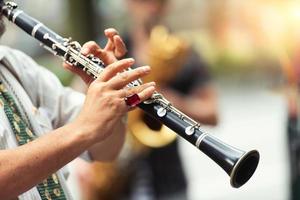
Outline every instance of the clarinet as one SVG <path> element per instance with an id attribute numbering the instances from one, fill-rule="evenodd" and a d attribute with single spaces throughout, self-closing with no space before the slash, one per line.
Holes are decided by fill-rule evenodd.
<path id="1" fill-rule="evenodd" d="M 230 177 L 230 182 L 233 187 L 237 188 L 245 184 L 251 177 L 254 173 L 258 165 L 259 159 L 259 154 L 257 150 L 246 152 L 233 147 L 219 140 L 200 129 L 200 124 L 174 107 L 162 94 L 155 92 L 151 98 L 139 104 L 138 106 L 149 115 L 171 129 L 180 136 L 196 147 L 204 153 L 220 166 Z M 45 26 L 40 22 L 26 14 L 21 10 L 17 8 L 17 4 L 13 2 L 7 2 L 0 5 L 0 10 L 2 14 L 15 24 L 40 42 L 43 47 L 54 54 L 60 57 L 66 62 L 82 69 L 89 75 L 96 79 L 105 67 L 105 64 L 98 58 L 91 55 L 85 56 L 80 53 L 81 46 L 78 42 L 67 39 L 60 36 Z M 127 85 L 130 87 L 134 87 L 142 84 L 142 80 L 136 80 Z"/>

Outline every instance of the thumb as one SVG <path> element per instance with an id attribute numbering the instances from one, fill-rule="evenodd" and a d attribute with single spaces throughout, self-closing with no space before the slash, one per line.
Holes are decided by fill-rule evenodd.
<path id="1" fill-rule="evenodd" d="M 81 78 L 87 85 L 91 85 L 89 84 L 94 81 L 94 79 L 92 75 L 89 75 L 84 71 L 78 67 L 72 65 L 66 64 L 68 63 L 63 63 L 63 67 L 68 70 L 75 74 L 76 74 L 81 77 Z"/>

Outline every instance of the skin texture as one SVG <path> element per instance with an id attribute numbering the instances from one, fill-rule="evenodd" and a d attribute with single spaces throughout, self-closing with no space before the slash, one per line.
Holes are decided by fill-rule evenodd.
<path id="1" fill-rule="evenodd" d="M 127 5 L 129 12 L 131 22 L 132 21 L 129 32 L 130 34 L 133 47 L 133 57 L 136 59 L 137 63 L 147 63 L 149 48 L 149 34 L 153 27 L 157 25 L 163 24 L 163 18 L 166 13 L 168 6 L 171 1 L 167 0 L 126 0 Z M 168 86 L 160 85 L 159 91 L 176 107 L 200 123 L 207 125 L 216 125 L 218 120 L 217 117 L 217 96 L 213 85 L 209 83 L 193 89 L 188 95 L 182 95 Z"/>
<path id="2" fill-rule="evenodd" d="M 168 0 L 126 0 L 126 4 L 128 8 L 128 13 L 130 18 L 129 31 L 131 38 L 133 52 L 132 53 L 137 63 L 148 63 L 149 39 L 151 29 L 156 25 L 163 24 L 162 20 L 168 8 Z M 202 86 L 196 87 L 187 95 L 183 95 L 171 88 L 163 85 L 157 86 L 157 89 L 177 108 L 186 114 L 202 124 L 209 125 L 216 125 L 218 120 L 217 117 L 217 97 L 214 86 L 209 83 Z M 88 163 L 78 161 L 76 164 L 78 167 L 78 172 L 77 172 L 84 199 L 91 199 L 89 200 L 99 199 L 98 193 L 100 187 L 95 179 L 95 173 L 97 174 L 104 173 L 96 170 Z M 114 170 L 110 170 L 111 174 Z"/>
<path id="3" fill-rule="evenodd" d="M 65 68 L 79 75 L 85 82 L 88 86 L 88 89 L 85 101 L 80 113 L 74 121 L 58 129 L 52 131 L 39 138 L 34 141 L 14 149 L 0 151 L 0 192 L 0 199 L 11 199 L 16 197 L 39 183 L 48 176 L 62 167 L 88 149 L 93 159 L 101 161 L 109 161 L 114 159 L 118 154 L 124 142 L 125 130 L 126 126 L 122 119 L 130 109 L 125 103 L 124 98 L 129 95 L 137 93 L 142 101 L 148 99 L 153 93 L 155 89 L 155 83 L 147 83 L 141 86 L 129 89 L 125 87 L 128 83 L 144 76 L 150 73 L 150 67 L 146 66 L 125 72 L 123 72 L 135 62 L 131 58 L 118 61 L 117 59 L 124 55 L 126 51 L 125 45 L 117 32 L 113 29 L 106 29 L 105 34 L 108 39 L 107 45 L 102 49 L 94 42 L 87 42 L 82 49 L 82 53 L 86 55 L 91 53 L 103 60 L 107 66 L 101 75 L 95 80 L 76 68 L 65 63 L 63 65 Z"/>

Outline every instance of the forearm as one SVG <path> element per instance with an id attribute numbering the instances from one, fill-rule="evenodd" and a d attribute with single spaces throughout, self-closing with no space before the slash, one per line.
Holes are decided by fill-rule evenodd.
<path id="1" fill-rule="evenodd" d="M 194 119 L 199 122 L 206 125 L 216 125 L 217 123 L 217 104 L 216 95 L 214 91 L 211 87 L 207 87 L 205 88 L 199 88 L 187 95 L 184 95 L 179 93 L 174 90 L 165 88 L 163 89 L 163 93 L 172 103 L 172 104 L 180 110 Z"/>
<path id="2" fill-rule="evenodd" d="M 187 97 L 182 97 L 181 110 L 197 121 L 203 124 L 208 125 L 216 125 L 217 123 L 217 115 L 216 102 L 212 101 L 204 101 Z"/>
<path id="3" fill-rule="evenodd" d="M 80 154 L 91 145 L 90 138 L 84 134 L 76 130 L 76 128 L 72 123 L 49 133 L 44 136 L 39 138 L 34 141 L 14 149 L 0 151 L 0 199 L 9 199 L 17 196 L 36 185 L 51 174 L 55 172 Z"/>
<path id="4" fill-rule="evenodd" d="M 120 121 L 115 127 L 112 131 L 113 133 L 106 139 L 105 140 L 94 145 L 90 148 L 89 147 L 89 152 L 93 160 L 99 161 L 102 162 L 110 162 L 117 158 L 117 157 L 123 146 L 125 139 L 126 131 L 126 127 L 124 126 L 124 122 Z"/>

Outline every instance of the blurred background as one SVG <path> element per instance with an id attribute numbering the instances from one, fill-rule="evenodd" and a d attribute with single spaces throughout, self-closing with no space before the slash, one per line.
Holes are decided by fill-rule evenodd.
<path id="1" fill-rule="evenodd" d="M 115 27 L 130 45 L 129 56 L 135 57 L 139 65 L 150 64 L 164 67 L 156 72 L 171 80 L 162 80 L 158 75 L 153 79 L 161 83 L 161 91 L 179 105 L 183 102 L 194 106 L 190 108 L 180 108 L 204 123 L 203 128 L 224 141 L 243 150 L 259 149 L 261 157 L 257 171 L 247 184 L 238 189 L 231 188 L 228 176 L 212 161 L 183 139 L 176 139 L 175 158 L 174 165 L 166 166 L 161 159 L 157 159 L 157 154 L 163 154 L 167 157 L 172 157 L 174 152 L 141 147 L 133 142 L 127 142 L 125 149 L 117 163 L 92 166 L 77 161 L 69 166 L 72 172 L 69 181 L 75 199 L 184 199 L 199 200 L 268 199 L 279 200 L 300 199 L 300 122 L 298 118 L 299 111 L 300 45 L 300 0 L 254 0 L 250 1 L 236 0 L 103 0 L 51 0 L 30 0 L 24 1 L 18 0 L 19 7 L 63 36 L 71 37 L 81 43 L 91 40 L 103 44 L 103 29 L 111 27 Z M 83 92 L 82 83 L 61 67 L 61 60 L 51 55 L 39 47 L 39 43 L 7 22 L 7 31 L 1 39 L 1 43 L 21 50 L 34 57 L 37 62 L 53 71 L 60 78 L 64 85 L 70 85 Z M 201 68 L 189 68 L 186 74 L 179 73 L 186 60 L 192 60 L 188 66 L 199 65 Z M 179 67 L 175 70 L 182 76 L 174 75 L 170 76 L 166 65 Z M 148 180 L 156 179 L 158 174 L 165 186 L 152 185 Z M 100 194 L 99 192 L 123 194 L 118 197 Z M 183 87 L 182 91 L 166 88 L 179 85 Z M 157 188 L 168 188 L 173 195 L 163 190 Z M 208 114 L 199 117 L 195 111 Z M 167 182 L 179 182 L 171 187 Z M 151 162 L 159 166 L 153 168 Z M 161 173 L 153 174 L 153 169 Z M 157 29 L 155 25 L 164 25 Z M 172 174 L 166 174 L 174 168 Z M 182 178 L 176 178 L 179 172 Z M 171 79 L 181 80 L 172 82 Z M 102 174 L 109 174 L 108 178 Z M 106 182 L 114 179 L 118 181 Z M 162 41 L 161 38 L 170 38 Z"/>

